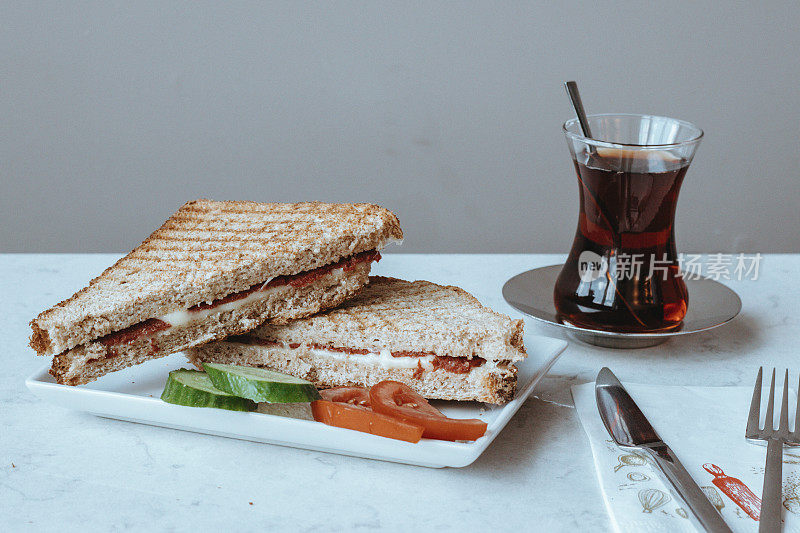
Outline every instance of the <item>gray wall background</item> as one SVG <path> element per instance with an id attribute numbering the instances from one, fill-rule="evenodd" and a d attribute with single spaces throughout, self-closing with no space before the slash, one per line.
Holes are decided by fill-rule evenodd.
<path id="1" fill-rule="evenodd" d="M 268 201 L 371 201 L 398 213 L 407 236 L 402 252 L 567 252 L 577 220 L 577 185 L 559 125 L 572 115 L 561 82 L 578 79 L 589 112 L 650 112 L 694 121 L 707 135 L 687 176 L 678 210 L 678 242 L 682 251 L 800 252 L 798 204 L 800 200 L 800 4 L 796 2 L 702 2 L 682 0 L 654 3 L 638 2 L 250 2 L 0 2 L 0 251 L 124 251 L 134 247 L 184 201 L 198 197 Z"/>

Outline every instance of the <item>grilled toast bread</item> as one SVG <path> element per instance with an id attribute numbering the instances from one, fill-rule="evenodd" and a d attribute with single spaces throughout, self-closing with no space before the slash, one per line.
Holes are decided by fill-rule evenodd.
<path id="1" fill-rule="evenodd" d="M 369 284 L 360 293 L 338 307 L 329 311 L 284 325 L 266 324 L 250 332 L 250 336 L 293 343 L 306 343 L 364 349 L 376 352 L 386 349 L 431 353 L 442 356 L 465 357 L 479 356 L 491 360 L 517 361 L 526 357 L 522 340 L 523 320 L 515 320 L 484 307 L 476 298 L 459 287 L 438 285 L 427 281 L 410 282 L 390 277 L 371 276 Z"/>
<path id="2" fill-rule="evenodd" d="M 185 204 L 141 244 L 68 299 L 43 312 L 31 322 L 33 333 L 30 345 L 41 355 L 53 355 L 150 318 L 160 316 L 177 309 L 186 309 L 203 302 L 211 302 L 232 293 L 244 290 L 271 277 L 296 274 L 314 269 L 364 251 L 382 248 L 390 239 L 403 239 L 397 217 L 384 208 L 367 204 L 325 204 L 321 203 L 269 204 L 246 202 L 196 200 Z"/>
<path id="3" fill-rule="evenodd" d="M 85 343 L 53 357 L 51 372 L 60 384 L 77 385 L 92 381 L 105 374 L 213 340 L 245 332 L 259 325 L 265 320 L 284 323 L 292 319 L 307 316 L 340 303 L 362 288 L 368 281 L 370 266 L 369 262 L 361 262 L 349 271 L 332 272 L 310 284 L 299 288 L 286 285 L 270 290 L 266 296 L 240 306 L 211 314 L 203 319 L 136 338 L 122 339 L 126 342 L 110 342 L 116 335 Z"/>
<path id="4" fill-rule="evenodd" d="M 314 202 L 291 204 L 197 200 L 185 204 L 141 244 L 68 299 L 43 312 L 31 322 L 32 333 L 30 345 L 40 355 L 66 355 L 70 351 L 155 318 L 202 307 L 251 290 L 272 280 L 293 279 L 381 248 L 388 242 L 403 239 L 397 216 L 385 209 L 371 204 L 329 204 Z M 346 269 L 345 276 L 316 276 L 347 287 L 347 291 L 328 290 L 320 280 L 312 280 L 315 287 L 329 294 L 313 302 L 303 302 L 290 294 L 286 295 L 291 304 L 279 306 L 263 305 L 247 322 L 249 328 L 267 319 L 286 320 L 305 316 L 338 304 L 358 291 L 366 280 L 364 269 Z M 210 338 L 216 338 L 243 331 L 245 325 L 229 322 Z M 199 340 L 195 339 L 175 348 L 182 349 Z M 171 352 L 158 351 L 160 356 Z"/>
<path id="5" fill-rule="evenodd" d="M 526 357 L 523 341 L 523 322 L 494 312 L 480 304 L 472 295 L 457 287 L 437 285 L 426 281 L 410 282 L 393 278 L 374 276 L 361 292 L 338 307 L 307 318 L 281 325 L 265 323 L 242 337 L 232 337 L 187 351 L 190 361 L 199 366 L 204 362 L 224 362 L 266 367 L 302 377 L 325 387 L 349 385 L 370 386 L 384 379 L 403 381 L 428 398 L 483 401 L 498 404 L 514 395 L 516 370 L 512 363 Z"/>

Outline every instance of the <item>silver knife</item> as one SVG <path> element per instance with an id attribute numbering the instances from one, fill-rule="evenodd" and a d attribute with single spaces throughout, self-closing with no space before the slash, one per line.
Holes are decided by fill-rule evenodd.
<path id="1" fill-rule="evenodd" d="M 679 497 L 684 501 L 691 511 L 696 524 L 710 532 L 728 532 L 732 531 L 668 446 L 662 440 L 623 386 L 610 369 L 604 367 L 597 376 L 595 389 L 597 403 L 601 418 L 605 426 L 617 445 L 641 450 L 650 456 L 672 486 Z"/>

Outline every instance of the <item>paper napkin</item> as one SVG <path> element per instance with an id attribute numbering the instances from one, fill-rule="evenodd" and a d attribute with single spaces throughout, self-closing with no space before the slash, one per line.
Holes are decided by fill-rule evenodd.
<path id="1" fill-rule="evenodd" d="M 624 383 L 625 387 L 658 432 L 735 532 L 757 532 L 763 481 L 766 447 L 748 443 L 744 438 L 744 430 L 753 389 L 742 387 L 705 387 L 659 386 Z M 695 531 L 685 505 L 673 492 L 646 455 L 616 446 L 604 426 L 598 412 L 593 382 L 571 388 L 577 413 L 589 439 L 601 488 L 612 523 L 618 532 L 656 532 Z M 783 470 L 784 531 L 800 531 L 800 448 L 785 448 Z"/>

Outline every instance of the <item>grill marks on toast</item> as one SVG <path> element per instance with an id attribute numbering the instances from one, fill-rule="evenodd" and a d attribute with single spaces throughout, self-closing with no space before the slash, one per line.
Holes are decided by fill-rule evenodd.
<path id="1" fill-rule="evenodd" d="M 364 251 L 382 248 L 388 239 L 402 239 L 402 233 L 395 215 L 382 207 L 366 204 L 264 204 L 253 202 L 217 202 L 209 200 L 197 200 L 184 205 L 133 251 L 106 270 L 75 295 L 40 314 L 31 324 L 33 332 L 31 346 L 43 355 L 55 354 L 161 314 L 217 299 L 280 275 L 292 275 L 311 270 Z"/>
<path id="2" fill-rule="evenodd" d="M 457 287 L 439 285 L 424 281 L 410 282 L 398 279 L 372 276 L 369 285 L 356 296 L 335 309 L 280 327 L 265 325 L 250 333 L 255 336 L 289 342 L 305 342 L 367 349 L 371 351 L 390 350 L 434 353 L 439 356 L 476 357 L 499 361 L 516 361 L 526 357 L 522 337 L 523 323 L 484 307 L 473 296 Z"/>
<path id="3" fill-rule="evenodd" d="M 207 261 L 212 263 L 229 258 L 232 252 L 244 257 L 252 255 L 260 256 L 268 252 L 278 253 L 299 242 L 307 243 L 305 249 L 297 250 L 294 255 L 306 254 L 325 241 L 325 235 L 331 233 L 330 216 L 336 215 L 338 224 L 346 226 L 363 220 L 363 212 L 346 206 L 327 206 L 321 209 L 319 204 L 303 204 L 297 207 L 280 204 L 247 204 L 248 210 L 226 205 L 212 211 L 204 207 L 190 206 L 171 218 L 144 243 L 130 254 L 130 259 L 160 263 L 166 258 L 171 258 L 173 266 L 191 268 L 190 262 Z M 352 242 L 357 236 L 342 234 L 343 238 Z M 258 220 L 254 222 L 254 214 L 258 214 Z M 180 256 L 190 261 L 179 261 Z"/>

